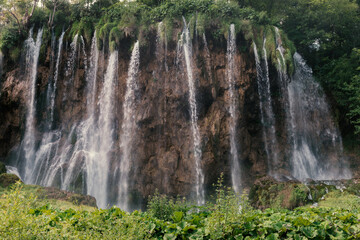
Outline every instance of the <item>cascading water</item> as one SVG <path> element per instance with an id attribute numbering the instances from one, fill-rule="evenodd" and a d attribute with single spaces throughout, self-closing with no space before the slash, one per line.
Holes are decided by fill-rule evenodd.
<path id="1" fill-rule="evenodd" d="M 75 63 L 77 50 L 78 34 L 76 34 L 71 44 L 70 45 L 71 51 L 69 57 L 68 56 L 67 66 L 66 70 L 65 75 L 68 76 L 72 75 L 74 71 L 73 71 L 75 67 Z"/>
<path id="2" fill-rule="evenodd" d="M 95 108 L 96 86 L 96 78 L 98 70 L 99 51 L 97 46 L 96 31 L 94 33 L 91 46 L 90 67 L 86 73 L 87 85 L 87 93 L 88 91 L 87 98 L 87 108 L 88 114 L 89 116 L 94 115 Z"/>
<path id="3" fill-rule="evenodd" d="M 25 182 L 57 187 L 94 196 L 99 207 L 104 208 L 114 203 L 126 210 L 132 210 L 131 198 L 134 192 L 131 183 L 134 178 L 130 175 L 139 167 L 144 175 L 144 182 L 154 181 L 153 177 L 163 177 L 159 187 L 172 194 L 188 188 L 178 187 L 177 183 L 188 180 L 178 179 L 179 175 L 194 178 L 195 185 L 193 192 L 199 205 L 204 204 L 204 175 L 202 167 L 202 161 L 209 166 L 223 166 L 218 162 L 212 165 L 218 159 L 211 146 L 230 135 L 230 147 L 231 179 L 235 192 L 241 192 L 242 182 L 241 156 L 246 154 L 238 143 L 240 90 L 245 90 L 250 81 L 241 82 L 245 88 L 238 90 L 238 72 L 236 64 L 236 40 L 234 24 L 230 26 L 227 50 L 226 76 L 224 80 L 222 58 L 215 54 L 211 57 L 205 35 L 202 35 L 204 44 L 202 51 L 205 62 L 196 64 L 188 27 L 184 20 L 184 28 L 178 43 L 177 62 L 181 71 L 176 71 L 176 66 L 168 69 L 167 63 L 174 52 L 167 53 L 166 37 L 163 24 L 159 24 L 155 55 L 156 59 L 149 62 L 143 78 L 139 78 L 139 42 L 135 43 L 129 67 L 123 112 L 116 113 L 118 97 L 116 93 L 118 77 L 118 51 L 112 52 L 107 61 L 103 59 L 105 55 L 98 52 L 95 32 L 91 44 L 91 52 L 86 50 L 87 44 L 79 34 L 75 36 L 68 52 L 63 49 L 64 31 L 56 42 L 55 35 L 52 41 L 52 56 L 49 69 L 48 92 L 44 91 L 45 65 L 41 69 L 41 85 L 36 83 L 36 71 L 41 41 L 42 29 L 34 42 L 31 31 L 25 44 L 26 50 L 26 75 L 30 89 L 24 138 L 18 155 L 20 175 Z M 273 170 L 278 153 L 291 160 L 292 175 L 301 180 L 308 178 L 321 179 L 347 178 L 351 176 L 342 157 L 341 139 L 333 122 L 321 89 L 311 76 L 311 72 L 299 55 L 295 54 L 295 74 L 290 83 L 286 83 L 280 88 L 281 94 L 274 100 L 286 102 L 282 109 L 274 108 L 278 112 L 284 109 L 288 114 L 288 124 L 290 155 L 285 147 L 278 146 L 275 131 L 275 123 L 270 86 L 275 79 L 269 79 L 269 68 L 265 48 L 258 50 L 263 52 L 263 60 L 259 55 L 254 43 L 254 50 L 258 77 L 261 117 L 266 152 L 271 163 L 269 167 L 270 175 L 276 174 Z M 160 104 L 165 106 L 163 112 L 150 115 L 139 126 L 147 131 L 158 135 L 163 145 L 157 143 L 155 151 L 146 149 L 138 155 L 149 157 L 147 152 L 168 154 L 157 162 L 160 172 L 149 173 L 154 165 L 147 163 L 134 164 L 136 159 L 134 154 L 137 130 L 135 119 L 139 110 L 136 93 L 142 92 L 142 88 L 138 90 L 138 82 L 152 78 L 159 80 L 150 82 L 145 91 L 148 95 L 158 91 Z M 213 96 L 201 122 L 204 136 L 200 135 L 200 123 L 198 119 L 197 84 L 197 77 L 201 78 L 200 96 L 212 88 Z M 284 57 L 288 52 L 282 47 L 279 31 L 275 29 L 276 37 L 279 77 L 275 80 L 290 78 L 286 74 L 286 66 Z M 183 131 L 178 135 L 171 135 L 174 118 L 190 115 L 190 121 L 179 124 Z M 215 88 L 223 101 L 221 94 L 227 94 L 230 113 L 222 115 L 224 107 L 218 105 Z M 229 120 L 230 133 L 222 128 L 208 123 L 219 116 Z M 151 107 L 156 106 L 151 96 L 144 95 L 143 101 Z M 189 134 L 190 143 L 181 144 L 183 140 L 177 137 Z M 188 90 L 189 109 L 184 108 L 183 102 Z M 187 158 L 191 159 L 192 175 L 187 175 L 188 165 Z M 66 99 L 67 106 L 58 109 L 61 98 Z M 217 50 L 213 39 L 208 43 L 211 50 Z M 39 98 L 44 99 L 46 94 L 46 101 L 36 104 L 38 92 Z M 168 173 L 169 166 L 174 166 L 174 175 Z M 175 81 L 169 75 L 183 76 Z M 217 156 L 223 158 L 227 148 Z M 123 118 L 119 132 L 117 123 Z M 141 194 L 148 191 L 140 188 Z M 75 105 L 69 111 L 69 105 Z M 124 60 L 119 65 L 123 68 Z M 162 122 L 156 117 L 163 117 Z M 229 143 L 219 143 L 223 146 Z M 176 107 L 183 107 L 180 111 Z M 214 116 L 214 112 L 221 114 Z M 168 135 L 166 139 L 161 135 Z M 51 116 L 45 119 L 45 115 Z"/>
<path id="4" fill-rule="evenodd" d="M 62 48 L 63 44 L 63 40 L 65 33 L 64 31 L 63 31 L 58 41 L 58 46 L 56 60 L 55 70 L 53 84 L 50 101 L 51 106 L 50 107 L 51 114 L 50 119 L 51 124 L 52 124 L 54 116 L 54 110 L 56 93 L 58 77 L 59 75 L 59 64 L 60 64 Z"/>
<path id="5" fill-rule="evenodd" d="M 132 146 L 134 135 L 134 131 L 136 130 L 135 119 L 136 101 L 135 96 L 135 92 L 138 88 L 137 78 L 139 70 L 140 59 L 140 55 L 139 42 L 137 41 L 134 46 L 131 57 L 126 85 L 126 91 L 124 100 L 123 105 L 123 119 L 121 129 L 120 145 L 120 149 L 122 153 L 119 170 L 120 179 L 119 183 L 118 204 L 122 209 L 126 210 L 130 210 L 128 195 L 129 195 L 129 175 L 133 160 L 131 153 L 133 150 Z"/>
<path id="6" fill-rule="evenodd" d="M 351 174 L 342 155 L 342 141 L 338 131 L 333 121 L 323 92 L 320 86 L 314 79 L 312 75 L 312 71 L 298 53 L 294 54 L 295 73 L 291 81 L 288 85 L 288 89 L 289 105 L 291 133 L 288 134 L 292 137 L 291 170 L 294 177 L 300 180 L 304 180 L 308 178 L 319 180 L 330 180 L 344 178 L 351 178 Z"/>
<path id="7" fill-rule="evenodd" d="M 184 24 L 184 28 L 181 37 L 181 47 L 182 47 L 185 59 L 186 69 L 189 91 L 189 99 L 191 114 L 191 123 L 193 142 L 193 148 L 195 164 L 196 176 L 196 180 L 195 187 L 197 204 L 202 206 L 205 202 L 204 177 L 201 165 L 202 154 L 201 145 L 201 138 L 198 125 L 197 107 L 196 100 L 196 96 L 195 81 L 193 76 L 192 57 L 192 45 L 189 30 L 186 23 L 186 19 L 183 19 Z"/>
<path id="8" fill-rule="evenodd" d="M 282 45 L 281 37 L 279 31 L 279 30 L 276 26 L 275 28 L 276 46 L 276 50 L 278 51 L 280 55 L 280 59 L 278 59 L 279 66 L 282 71 L 286 73 L 286 65 L 284 56 L 284 52 L 285 50 Z"/>
<path id="9" fill-rule="evenodd" d="M 83 59 L 84 65 L 84 69 L 86 73 L 87 70 L 87 58 L 86 49 L 85 49 L 86 47 L 85 42 L 83 36 L 80 36 L 82 48 Z"/>
<path id="10" fill-rule="evenodd" d="M 275 176 L 274 168 L 278 163 L 278 153 L 277 155 L 278 147 L 275 129 L 275 117 L 273 111 L 272 105 L 272 101 L 270 89 L 270 82 L 268 66 L 267 58 L 266 43 L 266 38 L 264 38 L 263 45 L 263 54 L 264 58 L 263 61 L 264 65 L 262 67 L 260 59 L 258 55 L 256 44 L 254 42 L 253 44 L 256 63 L 257 76 L 258 92 L 260 100 L 260 109 L 261 115 L 262 131 L 266 154 L 267 154 L 268 165 L 269 175 Z"/>
<path id="11" fill-rule="evenodd" d="M 235 76 L 236 68 L 235 64 L 236 48 L 236 39 L 235 28 L 234 24 L 231 24 L 229 34 L 227 45 L 227 66 L 226 70 L 227 78 L 229 86 L 229 90 L 230 106 L 229 104 L 230 121 L 229 125 L 230 131 L 230 136 L 231 170 L 231 174 L 232 184 L 233 188 L 236 193 L 240 193 L 242 189 L 241 172 L 239 161 L 239 154 L 237 144 L 237 135 L 236 133 L 238 117 L 237 111 L 238 107 L 238 97 L 236 93 L 235 84 Z"/>
<path id="12" fill-rule="evenodd" d="M 35 155 L 35 159 L 33 168 L 38 170 L 34 171 L 31 177 L 31 182 L 37 184 L 46 185 L 45 177 L 52 159 L 57 151 L 59 142 L 61 137 L 60 131 L 52 129 L 53 127 L 55 105 L 55 101 L 57 85 L 60 61 L 63 42 L 63 39 L 65 32 L 63 31 L 58 41 L 58 45 L 54 72 L 53 81 L 49 80 L 48 85 L 47 100 L 48 98 L 47 106 L 50 111 L 50 116 L 46 120 L 45 132 L 42 137 L 41 142 L 37 150 Z M 54 36 L 54 51 L 55 53 L 55 46 L 56 40 Z"/>
<path id="13" fill-rule="evenodd" d="M 71 185 L 79 176 L 79 169 L 83 177 L 82 182 L 87 185 L 84 186 L 86 193 L 95 197 L 97 201 L 97 205 L 101 208 L 107 207 L 109 200 L 108 194 L 109 174 L 109 169 L 110 159 L 114 156 L 110 155 L 114 145 L 114 113 L 115 85 L 117 77 L 118 53 L 117 51 L 112 52 L 109 58 L 102 89 L 99 98 L 98 107 L 99 105 L 99 118 L 96 122 L 95 110 L 96 78 L 98 67 L 98 63 L 99 53 L 96 44 L 96 36 L 94 35 L 92 42 L 90 61 L 90 67 L 86 75 L 87 84 L 86 93 L 88 118 L 75 127 L 77 136 L 76 143 L 70 157 L 62 157 L 62 159 L 69 159 L 68 163 L 68 168 L 64 176 L 62 187 L 64 189 L 71 189 Z M 71 150 L 71 142 L 67 143 Z M 71 135 L 68 139 L 71 141 Z"/>
<path id="14" fill-rule="evenodd" d="M 40 50 L 42 39 L 43 28 L 39 30 L 37 36 L 35 43 L 32 34 L 33 36 L 33 29 L 31 29 L 29 33 L 29 38 L 25 41 L 26 55 L 26 76 L 30 84 L 29 95 L 28 107 L 26 119 L 26 127 L 23 142 L 23 150 L 25 154 L 25 164 L 24 179 L 26 183 L 32 183 L 31 177 L 35 169 L 33 167 L 33 163 L 35 156 L 35 124 L 36 102 L 35 96 L 36 94 L 36 85 L 37 69 Z"/>
<path id="15" fill-rule="evenodd" d="M 95 146 L 90 144 L 92 150 L 90 153 L 90 161 L 86 162 L 88 171 L 87 174 L 87 185 L 88 193 L 96 198 L 99 206 L 105 208 L 108 202 L 108 188 L 109 166 L 111 151 L 114 145 L 114 112 L 115 86 L 117 78 L 118 62 L 118 52 L 116 50 L 110 54 L 108 65 L 104 79 L 103 89 L 100 94 L 99 103 L 98 135 L 98 137 L 95 141 Z M 97 58 L 99 54 L 98 54 L 97 50 L 95 52 L 95 57 Z M 91 64 L 97 68 L 97 64 Z M 95 45 L 93 49 L 97 49 Z M 96 79 L 92 81 L 95 83 Z M 95 92 L 91 93 L 95 95 Z"/>

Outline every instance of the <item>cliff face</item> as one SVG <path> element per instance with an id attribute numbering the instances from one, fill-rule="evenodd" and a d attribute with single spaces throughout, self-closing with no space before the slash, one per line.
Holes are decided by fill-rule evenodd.
<path id="1" fill-rule="evenodd" d="M 160 40 L 154 33 L 140 49 L 140 65 L 137 79 L 138 87 L 135 93 L 134 115 L 135 129 L 132 133 L 131 158 L 129 173 L 129 201 L 134 203 L 151 194 L 157 189 L 162 193 L 185 196 L 193 195 L 193 190 L 196 179 L 196 169 L 194 165 L 193 138 L 189 100 L 189 89 L 185 64 L 180 58 L 176 38 L 180 30 L 174 32 L 173 40 L 167 44 Z M 65 49 L 61 54 L 54 109 L 54 119 L 51 138 L 48 145 L 44 144 L 45 135 L 49 130 L 45 125 L 51 111 L 48 99 L 49 84 L 53 82 L 55 59 L 50 57 L 56 50 L 49 47 L 45 56 L 39 64 L 36 86 L 36 101 L 35 144 L 38 154 L 46 152 L 47 157 L 41 158 L 34 183 L 54 186 L 88 194 L 91 188 L 85 186 L 91 177 L 96 187 L 98 175 L 91 176 L 87 159 L 89 154 L 86 150 L 86 140 L 82 149 L 79 143 L 82 137 L 78 130 L 89 117 L 87 93 L 89 89 L 87 71 L 92 67 L 89 63 L 91 55 L 91 42 L 86 42 L 84 46 L 79 43 L 75 55 L 75 61 L 70 65 L 71 74 L 66 73 L 69 69 L 70 43 L 64 41 Z M 230 136 L 229 124 L 232 120 L 229 111 L 230 97 L 227 70 L 227 44 L 225 39 L 221 42 L 208 38 L 208 51 L 202 38 L 198 37 L 193 40 L 193 54 L 192 63 L 195 82 L 198 119 L 197 123 L 201 138 L 201 168 L 204 173 L 204 184 L 207 194 L 223 171 L 227 184 L 231 185 Z M 242 187 L 250 186 L 256 177 L 268 174 L 267 154 L 264 145 L 260 112 L 256 66 L 251 42 L 246 41 L 240 33 L 237 37 L 234 75 L 238 117 L 235 137 L 239 152 Z M 25 168 L 21 146 L 21 139 L 24 134 L 27 103 L 29 97 L 30 87 L 29 79 L 25 78 L 22 70 L 18 68 L 8 73 L 2 86 L 0 101 L 1 110 L 0 133 L 0 157 L 9 164 L 18 167 L 21 175 Z M 125 39 L 119 42 L 117 71 L 112 102 L 114 116 L 111 126 L 112 147 L 108 153 L 109 169 L 101 169 L 108 178 L 105 187 L 108 194 L 107 205 L 116 203 L 119 184 L 117 174 L 120 159 L 123 154 L 120 145 L 124 98 L 127 86 L 128 70 L 131 54 L 132 39 Z M 275 170 L 281 175 L 291 176 L 287 145 L 284 102 L 284 96 L 273 94 L 272 104 L 276 118 L 276 128 L 279 160 Z M 99 54 L 96 82 L 94 115 L 98 119 L 101 111 L 99 103 L 105 80 L 105 73 L 109 64 L 109 52 L 102 50 Z M 269 67 L 271 90 L 274 94 L 279 92 L 278 72 L 274 66 Z M 40 150 L 49 145 L 52 150 Z M 66 171 L 73 169 L 68 178 Z M 100 157 L 95 161 L 106 161 Z"/>

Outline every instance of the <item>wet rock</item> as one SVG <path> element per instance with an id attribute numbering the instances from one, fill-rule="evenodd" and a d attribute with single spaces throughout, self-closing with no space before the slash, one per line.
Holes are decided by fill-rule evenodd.
<path id="1" fill-rule="evenodd" d="M 5 173 L 1 173 L 3 174 L 0 174 L 0 185 L 1 187 L 6 188 L 12 185 L 13 184 L 14 184 L 18 181 L 20 181 L 20 178 L 14 174 Z"/>

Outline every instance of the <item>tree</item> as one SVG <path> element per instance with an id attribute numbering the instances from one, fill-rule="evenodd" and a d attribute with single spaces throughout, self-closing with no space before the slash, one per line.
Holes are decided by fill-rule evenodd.
<path id="1" fill-rule="evenodd" d="M 28 28 L 28 27 L 30 20 L 33 15 L 38 2 L 38 0 L 0 0 L 0 21 L 5 22 L 9 22 L 11 18 L 15 21 L 18 26 L 18 31 L 21 32 L 21 30 Z"/>

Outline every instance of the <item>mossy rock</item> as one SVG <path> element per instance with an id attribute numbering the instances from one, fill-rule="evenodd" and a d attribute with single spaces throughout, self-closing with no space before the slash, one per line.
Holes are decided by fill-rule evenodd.
<path id="1" fill-rule="evenodd" d="M 250 191 L 249 196 L 250 201 L 251 205 L 258 209 L 275 208 L 282 208 L 293 209 L 297 207 L 305 205 L 312 201 L 308 197 L 310 191 L 308 187 L 304 185 L 299 182 L 294 181 L 284 182 L 279 182 L 272 178 L 268 176 L 256 180 Z"/>
<path id="2" fill-rule="evenodd" d="M 6 167 L 4 163 L 0 162 L 0 174 L 6 173 L 7 172 Z"/>
<path id="3" fill-rule="evenodd" d="M 52 199 L 65 201 L 73 203 L 75 205 L 84 205 L 93 207 L 97 207 L 96 200 L 94 197 L 87 195 L 79 194 L 70 192 L 52 187 L 43 187 L 45 188 L 40 188 L 38 191 L 38 197 L 41 199 Z"/>
<path id="4" fill-rule="evenodd" d="M 360 196 L 360 179 L 358 178 L 354 179 L 351 179 L 346 181 L 344 185 L 345 185 L 346 188 L 345 191 L 355 195 Z"/>
<path id="5" fill-rule="evenodd" d="M 20 181 L 20 178 L 14 174 L 5 173 L 1 173 L 3 174 L 0 174 L 0 186 L 4 188 L 6 188 L 15 183 L 18 181 Z"/>

